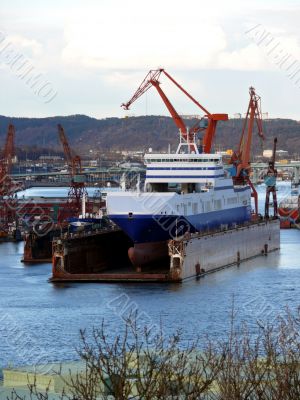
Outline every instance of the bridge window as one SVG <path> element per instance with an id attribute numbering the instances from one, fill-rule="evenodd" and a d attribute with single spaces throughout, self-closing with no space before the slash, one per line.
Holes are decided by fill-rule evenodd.
<path id="1" fill-rule="evenodd" d="M 221 201 L 220 199 L 218 200 L 214 200 L 214 209 L 216 210 L 220 210 L 222 207 Z"/>
<path id="2" fill-rule="evenodd" d="M 198 203 L 193 203 L 192 209 L 193 213 L 193 214 L 197 214 L 198 212 Z"/>

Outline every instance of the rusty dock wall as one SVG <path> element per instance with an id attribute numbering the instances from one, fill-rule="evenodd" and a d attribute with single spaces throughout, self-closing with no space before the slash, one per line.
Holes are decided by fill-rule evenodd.
<path id="1" fill-rule="evenodd" d="M 68 235 L 62 235 L 62 237 L 53 241 L 52 260 L 52 281 L 71 280 L 98 280 L 100 273 L 102 275 L 106 270 L 110 271 L 120 267 L 125 268 L 130 264 L 127 255 L 128 249 L 132 244 L 129 238 L 125 235 L 123 231 L 117 228 L 115 229 L 107 228 L 89 234 L 83 233 L 79 233 Z"/>
<path id="2" fill-rule="evenodd" d="M 129 261 L 127 253 L 132 244 L 126 235 L 119 229 L 98 232 L 88 235 L 68 237 L 54 240 L 53 245 L 53 266 L 51 282 L 70 281 L 83 281 L 114 282 L 126 281 L 157 282 L 180 282 L 189 278 L 198 277 L 261 255 L 265 256 L 270 252 L 280 248 L 280 236 L 279 219 L 274 219 L 253 223 L 235 228 L 211 233 L 193 234 L 180 239 L 170 240 L 167 244 L 170 257 L 161 265 L 157 263 L 139 268 L 134 268 Z"/>
<path id="3" fill-rule="evenodd" d="M 201 276 L 252 258 L 261 255 L 265 255 L 280 248 L 280 228 L 279 219 L 273 219 L 254 223 L 210 234 L 193 235 L 189 238 L 177 241 L 173 240 L 169 242 L 170 268 L 170 274 L 173 280 L 182 280 L 196 276 Z"/>
<path id="4" fill-rule="evenodd" d="M 42 229 L 31 230 L 30 232 L 26 233 L 24 240 L 24 244 L 23 257 L 21 261 L 25 263 L 31 263 L 52 262 L 52 243 L 53 239 L 60 236 L 65 231 L 65 227 L 60 227 L 56 225 L 53 228 L 50 223 L 49 226 L 45 225 Z"/>

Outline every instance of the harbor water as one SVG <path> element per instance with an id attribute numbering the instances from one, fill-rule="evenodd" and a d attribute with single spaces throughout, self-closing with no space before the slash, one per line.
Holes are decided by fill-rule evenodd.
<path id="1" fill-rule="evenodd" d="M 51 264 L 23 265 L 21 261 L 23 250 L 23 243 L 0 243 L 0 368 L 9 365 L 21 365 L 77 359 L 76 349 L 79 345 L 79 329 L 87 329 L 87 333 L 94 327 L 99 326 L 104 318 L 112 338 L 119 332 L 124 323 L 123 319 L 129 309 L 135 309 L 147 325 L 162 322 L 165 331 L 171 333 L 182 327 L 184 339 L 191 339 L 197 334 L 208 334 L 211 338 L 221 339 L 230 323 L 230 317 L 233 301 L 236 312 L 236 321 L 245 321 L 253 331 L 257 320 L 272 320 L 288 307 L 295 312 L 300 304 L 300 230 L 281 230 L 281 249 L 266 256 L 262 256 L 197 280 L 193 279 L 182 284 L 132 283 L 87 283 L 83 284 L 75 283 L 56 285 L 48 282 L 51 272 Z M 279 197 L 285 196 L 289 190 L 288 185 L 282 183 L 279 187 Z M 259 187 L 260 207 L 263 203 L 264 187 Z M 122 312 L 122 306 L 126 303 L 127 311 Z"/>

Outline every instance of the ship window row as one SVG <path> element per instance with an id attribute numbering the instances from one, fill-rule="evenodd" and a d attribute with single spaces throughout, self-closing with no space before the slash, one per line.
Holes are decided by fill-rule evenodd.
<path id="1" fill-rule="evenodd" d="M 198 211 L 198 206 L 202 206 L 202 211 L 212 211 L 212 206 L 213 204 L 215 210 L 219 210 L 222 209 L 222 199 L 218 199 L 218 200 L 205 201 L 203 205 L 202 200 L 199 205 L 197 204 L 199 203 L 194 203 L 188 202 L 187 206 L 192 208 L 195 215 Z M 227 204 L 236 204 L 238 200 L 236 197 L 234 198 L 228 198 L 227 200 Z M 181 208 L 185 208 L 187 204 L 182 203 L 176 205 L 177 212 L 179 212 Z M 224 201 L 225 203 L 225 199 L 223 199 Z"/>
<path id="2" fill-rule="evenodd" d="M 220 210 L 222 207 L 222 203 L 220 199 L 216 200 L 214 200 L 214 209 L 216 210 Z"/>
<path id="3" fill-rule="evenodd" d="M 227 204 L 236 204 L 237 202 L 237 198 L 235 197 L 231 198 L 228 198 L 227 200 Z"/>
<path id="4" fill-rule="evenodd" d="M 147 164 L 151 163 L 168 162 L 189 162 L 198 162 L 196 163 L 203 162 L 218 162 L 222 161 L 218 158 L 214 159 L 191 159 L 173 158 L 170 158 L 166 159 L 145 159 L 145 163 Z"/>
<path id="5" fill-rule="evenodd" d="M 188 204 L 181 203 L 176 205 L 176 209 L 177 213 L 183 212 L 183 215 L 187 215 L 188 206 L 192 208 L 192 213 L 194 214 L 198 214 L 199 212 L 199 206 L 201 212 L 210 212 L 214 210 L 221 210 L 222 208 L 222 199 L 217 199 L 219 200 L 201 202 L 200 204 L 193 202 L 194 203 L 189 202 Z"/>
<path id="6" fill-rule="evenodd" d="M 199 205 L 202 212 L 204 212 L 204 206 L 201 201 L 201 204 L 196 203 L 192 203 L 192 205 L 189 201 L 188 205 L 184 204 L 185 203 L 178 204 L 176 205 L 176 209 L 177 213 L 183 212 L 184 215 L 187 215 L 187 207 L 192 207 L 192 213 L 194 214 L 198 214 L 199 210 Z M 211 206 L 210 202 L 207 202 L 206 211 L 211 211 Z"/>

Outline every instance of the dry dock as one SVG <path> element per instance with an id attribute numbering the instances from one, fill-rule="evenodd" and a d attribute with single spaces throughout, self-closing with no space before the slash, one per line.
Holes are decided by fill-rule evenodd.
<path id="1" fill-rule="evenodd" d="M 141 268 L 134 268 L 128 260 L 127 251 L 132 244 L 125 234 L 121 230 L 103 231 L 89 235 L 68 237 L 53 241 L 53 261 L 52 282 L 69 281 L 96 281 L 100 282 L 115 281 L 172 282 L 180 282 L 188 278 L 198 277 L 241 262 L 257 256 L 266 255 L 270 252 L 280 248 L 280 231 L 278 218 L 251 223 L 233 228 L 214 232 L 189 235 L 179 239 L 171 240 L 167 243 L 169 255 L 168 259 L 163 262 Z"/>
<path id="2" fill-rule="evenodd" d="M 24 248 L 23 257 L 21 261 L 25 263 L 30 263 L 51 262 L 52 258 L 52 241 L 54 237 L 59 237 L 62 231 L 63 230 L 57 227 L 56 229 L 52 228 L 48 231 L 41 232 L 40 235 L 37 231 L 33 231 L 33 230 L 26 234 L 24 241 Z"/>
<path id="3" fill-rule="evenodd" d="M 215 233 L 195 236 L 181 240 L 173 240 L 169 242 L 170 270 L 171 280 L 180 280 L 213 272 L 231 265 L 237 264 L 254 257 L 267 254 L 272 251 L 279 249 L 280 245 L 280 234 L 279 219 L 273 219 L 250 224 L 232 229 L 221 231 Z"/>

